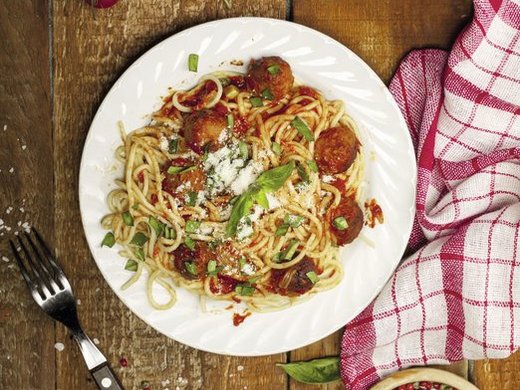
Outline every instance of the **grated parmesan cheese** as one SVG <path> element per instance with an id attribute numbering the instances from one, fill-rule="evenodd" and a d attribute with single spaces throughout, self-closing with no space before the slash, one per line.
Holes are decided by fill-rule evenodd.
<path id="1" fill-rule="evenodd" d="M 169 143 L 168 139 L 164 136 L 161 136 L 159 139 L 160 145 L 160 149 L 164 152 L 168 152 L 169 148 Z"/>
<path id="2" fill-rule="evenodd" d="M 330 183 L 334 181 L 335 180 L 334 176 L 330 175 L 323 175 L 322 177 L 322 181 L 326 183 Z"/>
<path id="3" fill-rule="evenodd" d="M 269 193 L 267 193 L 266 196 L 268 200 L 269 208 L 269 210 L 272 210 L 278 208 L 282 206 L 282 201 L 281 203 L 280 199 Z"/>
<path id="4" fill-rule="evenodd" d="M 259 163 L 254 161 L 250 161 L 243 169 L 239 171 L 238 175 L 235 180 L 231 185 L 231 189 L 235 195 L 240 195 L 248 189 L 249 185 L 253 183 L 262 171 L 262 167 Z"/>

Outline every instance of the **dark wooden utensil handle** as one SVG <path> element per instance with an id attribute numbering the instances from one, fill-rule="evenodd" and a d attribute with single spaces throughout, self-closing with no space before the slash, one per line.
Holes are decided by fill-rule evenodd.
<path id="1" fill-rule="evenodd" d="M 124 390 L 123 386 L 118 379 L 113 371 L 107 363 L 99 366 L 91 370 L 90 371 L 99 389 L 106 390 Z"/>

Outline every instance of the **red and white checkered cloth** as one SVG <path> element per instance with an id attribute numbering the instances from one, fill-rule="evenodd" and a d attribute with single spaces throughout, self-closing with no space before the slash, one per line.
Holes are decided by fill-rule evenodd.
<path id="1" fill-rule="evenodd" d="M 379 296 L 362 314 L 348 324 L 342 341 L 341 362 L 342 379 L 347 389 L 364 390 L 391 372 L 409 366 L 447 363 L 463 359 L 501 358 L 509 355 L 520 347 L 520 51 L 520 0 L 474 0 L 474 19 L 459 36 L 450 53 L 439 50 L 414 50 L 404 59 L 391 83 L 390 88 L 407 122 L 417 153 L 418 168 L 417 211 L 415 224 L 409 244 L 411 256 L 405 259 Z"/>

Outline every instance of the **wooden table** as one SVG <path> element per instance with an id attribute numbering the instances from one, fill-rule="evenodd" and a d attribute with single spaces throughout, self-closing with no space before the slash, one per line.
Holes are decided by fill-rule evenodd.
<path id="1" fill-rule="evenodd" d="M 110 86 L 131 63 L 154 44 L 183 29 L 209 20 L 233 16 L 263 16 L 293 20 L 321 31 L 341 41 L 361 56 L 387 83 L 401 57 L 412 47 L 433 46 L 447 48 L 463 25 L 470 20 L 472 12 L 470 0 L 266 0 L 258 1 L 234 0 L 230 10 L 221 0 L 124 0 L 111 9 L 94 12 L 80 0 L 19 0 L 0 2 L 0 178 L 1 182 L 0 217 L 12 232 L 2 231 L 0 254 L 8 259 L 0 262 L 0 387 L 4 389 L 94 389 L 76 348 L 63 327 L 50 321 L 32 302 L 8 251 L 6 239 L 25 222 L 38 227 L 54 247 L 75 289 L 82 321 L 88 334 L 96 338 L 128 389 L 141 389 L 141 381 L 149 381 L 152 389 L 303 389 L 308 387 L 290 380 L 274 363 L 338 354 L 341 331 L 308 347 L 287 353 L 258 358 L 226 357 L 198 351 L 162 336 L 134 316 L 116 297 L 102 278 L 89 253 L 80 222 L 77 188 L 78 172 L 83 143 L 92 117 Z M 448 368 L 468 377 L 482 389 L 520 389 L 520 354 L 506 360 L 456 364 Z M 117 363 L 123 356 L 129 362 L 126 368 Z M 61 353 L 54 348 L 56 342 L 65 344 Z M 341 384 L 332 384 L 323 389 L 340 389 Z"/>

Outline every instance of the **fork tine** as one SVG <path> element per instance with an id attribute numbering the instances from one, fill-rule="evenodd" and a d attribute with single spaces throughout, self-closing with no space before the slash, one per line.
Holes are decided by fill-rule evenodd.
<path id="1" fill-rule="evenodd" d="M 37 245 L 42 250 L 43 254 L 43 258 L 49 263 L 55 274 L 55 281 L 59 284 L 60 288 L 66 288 L 71 287 L 63 271 L 59 265 L 55 262 L 53 255 L 43 239 L 41 237 L 38 231 L 34 227 L 30 230 L 33 232 L 36 239 Z"/>
<path id="2" fill-rule="evenodd" d="M 33 283 L 40 288 L 43 294 L 42 297 L 44 300 L 52 295 L 50 292 L 45 280 L 38 271 L 37 266 L 29 250 L 28 250 L 20 236 L 18 236 L 18 241 L 21 247 L 25 257 L 27 261 L 31 268 L 31 270 L 35 277 Z"/>
<path id="3" fill-rule="evenodd" d="M 19 255 L 18 250 L 13 241 L 9 240 L 10 245 L 13 253 L 18 265 L 23 277 L 27 284 L 31 289 L 35 287 L 33 282 L 30 277 L 27 269 L 20 256 Z"/>
<path id="4" fill-rule="evenodd" d="M 60 288 L 57 283 L 54 279 L 45 262 L 44 258 L 41 253 L 41 249 L 39 250 L 33 241 L 30 234 L 25 233 L 25 237 L 39 261 L 34 261 L 34 263 L 37 263 L 39 268 L 45 276 L 45 278 L 49 283 L 54 293 L 60 290 Z"/>

